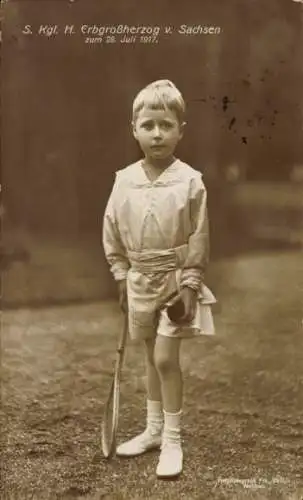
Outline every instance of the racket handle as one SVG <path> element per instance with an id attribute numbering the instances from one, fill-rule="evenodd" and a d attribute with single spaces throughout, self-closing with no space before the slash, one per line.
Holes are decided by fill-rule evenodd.
<path id="1" fill-rule="evenodd" d="M 126 340 L 128 329 L 128 317 L 126 313 L 124 316 L 124 321 L 123 330 L 120 339 L 119 344 L 117 350 L 118 354 L 121 354 L 123 351 L 125 347 Z"/>

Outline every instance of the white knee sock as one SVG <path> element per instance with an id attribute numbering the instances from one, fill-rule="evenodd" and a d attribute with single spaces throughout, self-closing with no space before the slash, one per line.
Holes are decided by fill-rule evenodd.
<path id="1" fill-rule="evenodd" d="M 180 412 L 175 413 L 171 413 L 164 411 L 164 423 L 163 444 L 181 444 L 181 420 L 182 410 L 178 411 Z"/>
<path id="2" fill-rule="evenodd" d="M 162 402 L 160 401 L 155 401 L 147 400 L 147 428 L 152 435 L 159 434 L 161 434 L 163 426 L 163 415 Z"/>

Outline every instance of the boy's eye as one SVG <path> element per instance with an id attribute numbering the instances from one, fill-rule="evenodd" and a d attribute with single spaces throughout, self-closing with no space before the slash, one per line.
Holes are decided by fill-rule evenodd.
<path id="1" fill-rule="evenodd" d="M 172 128 L 173 127 L 173 123 L 166 121 L 168 122 L 163 122 L 161 125 L 163 128 L 167 130 Z"/>
<path id="2" fill-rule="evenodd" d="M 147 130 L 152 130 L 153 126 L 154 126 L 152 122 L 146 122 L 142 124 L 142 127 Z"/>
<path id="3" fill-rule="evenodd" d="M 145 121 L 147 122 L 142 122 L 140 125 L 140 127 L 146 130 L 152 130 L 152 129 L 154 125 L 152 121 Z"/>
<path id="4" fill-rule="evenodd" d="M 165 130 L 169 130 L 174 127 L 173 123 L 172 123 L 168 121 L 164 121 L 159 124 L 159 127 Z M 151 122 L 147 121 L 149 122 L 144 122 L 140 125 L 146 130 L 151 130 L 153 129 L 155 125 L 154 122 L 150 121 Z"/>

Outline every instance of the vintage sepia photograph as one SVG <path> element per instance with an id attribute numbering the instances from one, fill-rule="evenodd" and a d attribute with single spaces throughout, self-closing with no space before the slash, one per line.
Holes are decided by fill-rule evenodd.
<path id="1" fill-rule="evenodd" d="M 124 0 L 1 0 L 1 462 L 0 497 L 4 500 L 303 500 L 303 2 L 298 0 L 196 0 L 186 2 Z"/>

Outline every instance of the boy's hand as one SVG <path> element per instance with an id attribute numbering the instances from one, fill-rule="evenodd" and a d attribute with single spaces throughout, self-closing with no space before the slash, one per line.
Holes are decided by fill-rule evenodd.
<path id="1" fill-rule="evenodd" d="M 191 288 L 187 287 L 185 287 L 181 289 L 180 294 L 184 304 L 184 310 L 185 308 L 184 314 L 182 317 L 182 322 L 187 323 L 191 322 L 194 319 L 196 311 L 197 305 L 197 292 Z"/>
<path id="2" fill-rule="evenodd" d="M 126 313 L 128 309 L 127 298 L 127 280 L 125 279 L 118 281 L 119 301 L 119 305 L 121 309 L 124 313 Z"/>

